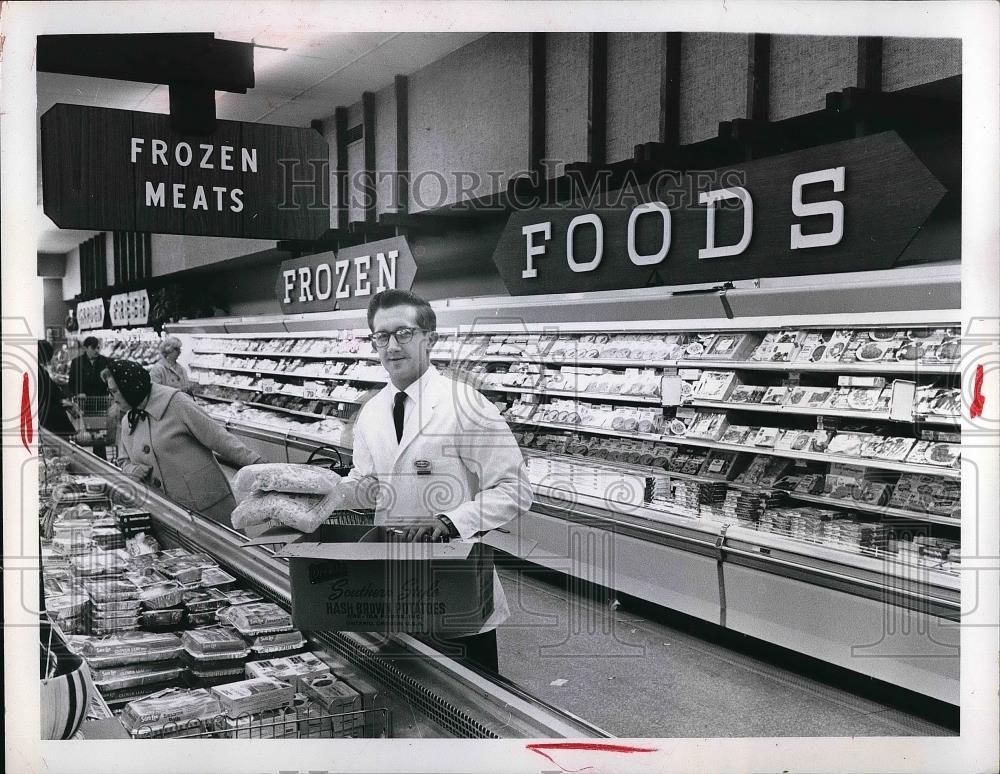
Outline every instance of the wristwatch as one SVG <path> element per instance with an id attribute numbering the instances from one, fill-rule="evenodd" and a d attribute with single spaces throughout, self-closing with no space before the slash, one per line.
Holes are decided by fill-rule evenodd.
<path id="1" fill-rule="evenodd" d="M 436 518 L 443 523 L 447 530 L 448 538 L 459 538 L 461 535 L 451 520 L 446 516 L 442 514 L 438 514 Z"/>

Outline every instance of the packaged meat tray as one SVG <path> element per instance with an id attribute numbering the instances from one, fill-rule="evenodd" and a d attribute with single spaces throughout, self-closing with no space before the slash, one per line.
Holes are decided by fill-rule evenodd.
<path id="1" fill-rule="evenodd" d="M 219 716 L 222 711 L 217 697 L 204 689 L 187 690 L 181 689 L 170 689 L 127 704 L 121 714 L 120 719 L 124 727 L 134 734 L 145 728 L 148 733 L 169 724 L 181 725 L 193 721 L 203 721 Z"/>
<path id="2" fill-rule="evenodd" d="M 226 600 L 226 604 L 232 606 L 237 606 L 246 604 L 262 602 L 264 598 L 254 591 L 243 589 L 228 590 L 219 590 Z"/>
<path id="3" fill-rule="evenodd" d="M 126 600 L 137 600 L 139 596 L 139 589 L 132 583 L 122 579 L 108 578 L 90 579 L 83 582 L 84 587 L 93 601 L 98 602 Z"/>
<path id="4" fill-rule="evenodd" d="M 215 609 L 207 611 L 195 613 L 187 612 L 187 622 L 190 627 L 199 627 L 212 626 L 218 622 Z"/>
<path id="5" fill-rule="evenodd" d="M 250 650 L 246 642 L 234 629 L 224 626 L 216 626 L 205 628 L 188 630 L 183 633 L 181 640 L 184 650 L 196 659 L 244 658 L 249 654 Z"/>
<path id="6" fill-rule="evenodd" d="M 92 669 L 92 675 L 95 686 L 102 692 L 114 691 L 158 683 L 176 679 L 181 677 L 184 671 L 183 665 L 177 660 L 172 660 L 147 664 L 120 666 L 101 669 Z"/>
<path id="7" fill-rule="evenodd" d="M 228 573 L 217 567 L 210 567 L 201 571 L 200 584 L 203 587 L 228 587 L 236 583 L 237 579 Z"/>
<path id="8" fill-rule="evenodd" d="M 293 627 L 291 615 L 276 604 L 267 602 L 259 602 L 220 609 L 217 613 L 218 620 L 230 624 L 242 634 L 248 636 L 291 630 Z"/>
<path id="9" fill-rule="evenodd" d="M 246 662 L 246 678 L 269 677 L 294 685 L 298 691 L 303 689 L 301 684 L 304 679 L 328 675 L 330 671 L 329 667 L 313 653 L 308 651 L 293 656 Z"/>
<path id="10" fill-rule="evenodd" d="M 106 637 L 88 637 L 81 641 L 80 653 L 92 667 L 103 668 L 120 665 L 168 660 L 178 657 L 182 651 L 181 640 L 177 635 L 170 633 L 157 633 L 136 631 L 123 633 Z"/>
<path id="11" fill-rule="evenodd" d="M 182 597 L 184 606 L 189 613 L 197 613 L 210 612 L 212 613 L 221 607 L 227 606 L 230 604 L 226 597 L 218 590 L 209 588 L 204 589 L 186 590 Z"/>
<path id="12" fill-rule="evenodd" d="M 233 718 L 277 709 L 291 705 L 295 691 L 291 685 L 272 678 L 263 677 L 245 680 L 220 686 L 213 687 L 211 691 L 219 701 L 224 713 Z"/>
<path id="13" fill-rule="evenodd" d="M 151 628 L 155 629 L 180 626 L 184 622 L 185 610 L 183 607 L 154 610 L 146 610 L 141 613 L 141 623 L 144 628 Z"/>
<path id="14" fill-rule="evenodd" d="M 165 582 L 153 584 L 144 588 L 140 592 L 140 600 L 147 609 L 160 609 L 177 607 L 181 605 L 183 600 L 184 587 L 176 581 L 165 581 Z"/>
<path id="15" fill-rule="evenodd" d="M 253 654 L 266 655 L 273 657 L 279 655 L 289 655 L 305 646 L 306 640 L 302 633 L 296 630 L 284 632 L 259 635 L 251 639 L 250 644 Z"/>

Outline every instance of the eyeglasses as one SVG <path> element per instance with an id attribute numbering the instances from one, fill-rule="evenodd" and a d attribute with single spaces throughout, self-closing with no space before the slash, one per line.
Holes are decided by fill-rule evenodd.
<path id="1" fill-rule="evenodd" d="M 426 329 L 409 327 L 402 327 L 392 332 L 378 332 L 372 334 L 372 341 L 376 348 L 383 348 L 387 347 L 391 336 L 394 337 L 398 344 L 406 344 L 411 341 L 414 335 L 417 331 L 422 331 L 426 332 Z"/>

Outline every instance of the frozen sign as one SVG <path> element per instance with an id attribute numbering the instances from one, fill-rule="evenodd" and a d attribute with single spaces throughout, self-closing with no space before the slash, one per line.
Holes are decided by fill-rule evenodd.
<path id="1" fill-rule="evenodd" d="M 362 245 L 285 261 L 281 265 L 276 285 L 276 293 L 284 313 L 299 313 L 364 308 L 371 296 L 386 289 L 410 289 L 416 270 L 416 266 L 405 237 L 396 237 Z"/>
<path id="2" fill-rule="evenodd" d="M 650 184 L 610 193 L 598 206 L 546 205 L 512 213 L 494 254 L 494 261 L 511 294 L 558 293 L 700 283 L 752 278 L 890 268 L 946 191 L 895 133 L 891 132 L 752 162 L 738 168 L 715 170 L 696 176 L 669 172 L 653 178 Z"/>
<path id="3" fill-rule="evenodd" d="M 207 136 L 187 136 L 173 131 L 168 115 L 58 104 L 41 116 L 44 211 L 61 228 L 71 228 L 271 239 L 317 239 L 329 228 L 328 190 L 329 182 L 329 151 L 326 141 L 315 130 L 217 120 L 215 130 Z"/>

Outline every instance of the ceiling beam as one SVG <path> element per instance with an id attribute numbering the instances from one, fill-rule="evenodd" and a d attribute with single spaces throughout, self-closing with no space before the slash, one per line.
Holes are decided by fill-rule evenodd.
<path id="1" fill-rule="evenodd" d="M 255 86 L 253 44 L 217 39 L 210 33 L 158 33 L 146 34 L 40 35 L 37 40 L 37 71 L 161 84 L 192 84 L 211 86 L 214 90 L 242 93 Z"/>

